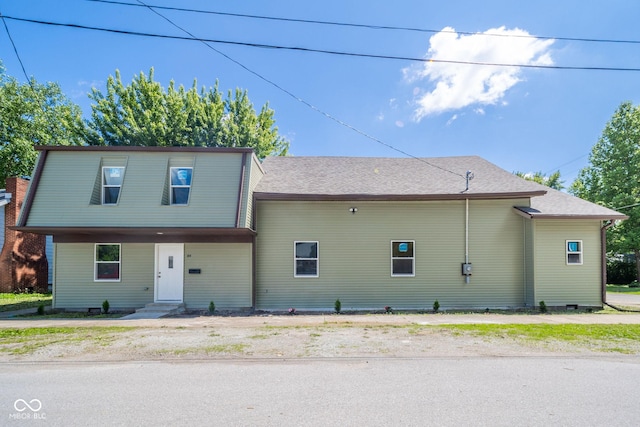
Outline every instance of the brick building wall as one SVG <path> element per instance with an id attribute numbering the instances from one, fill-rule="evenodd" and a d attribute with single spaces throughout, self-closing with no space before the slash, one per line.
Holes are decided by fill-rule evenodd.
<path id="1" fill-rule="evenodd" d="M 15 226 L 29 185 L 29 181 L 21 178 L 7 178 L 6 183 L 6 192 L 12 194 L 11 201 L 4 206 L 5 212 L 5 229 L 4 242 L 0 256 L 0 292 L 18 292 L 29 291 L 46 292 L 48 288 L 48 262 L 46 256 L 46 236 L 10 230 L 8 226 Z"/>

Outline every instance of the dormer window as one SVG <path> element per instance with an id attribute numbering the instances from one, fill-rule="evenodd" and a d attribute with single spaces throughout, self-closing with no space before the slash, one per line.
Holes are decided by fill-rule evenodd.
<path id="1" fill-rule="evenodd" d="M 102 205 L 116 205 L 118 202 L 123 180 L 125 169 L 124 167 L 102 167 Z"/>
<path id="2" fill-rule="evenodd" d="M 171 205 L 188 205 L 189 199 L 192 177 L 192 167 L 170 167 L 170 189 Z"/>

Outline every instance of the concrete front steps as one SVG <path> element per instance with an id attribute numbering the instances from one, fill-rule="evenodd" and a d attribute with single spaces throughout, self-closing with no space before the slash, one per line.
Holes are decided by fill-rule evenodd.
<path id="1" fill-rule="evenodd" d="M 150 303 L 139 309 L 135 313 L 122 317 L 123 320 L 136 319 L 155 319 L 182 313 L 185 311 L 185 305 L 182 303 Z"/>

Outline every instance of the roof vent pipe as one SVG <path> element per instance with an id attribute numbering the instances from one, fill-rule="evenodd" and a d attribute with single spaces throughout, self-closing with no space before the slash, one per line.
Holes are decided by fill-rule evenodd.
<path id="1" fill-rule="evenodd" d="M 472 171 L 468 170 L 466 173 L 466 185 L 465 192 L 469 190 L 469 183 L 474 177 L 474 175 Z"/>

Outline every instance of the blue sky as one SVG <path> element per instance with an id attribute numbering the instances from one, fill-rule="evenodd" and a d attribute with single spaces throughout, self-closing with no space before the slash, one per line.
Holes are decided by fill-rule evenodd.
<path id="1" fill-rule="evenodd" d="M 215 48 L 318 109 L 399 150 L 420 157 L 479 155 L 509 171 L 552 173 L 559 169 L 567 187 L 588 160 L 588 153 L 621 101 L 640 102 L 640 72 L 569 70 L 411 62 L 215 44 Z M 640 2 L 633 0 L 587 1 L 434 1 L 376 0 L 304 2 L 291 0 L 234 2 L 145 0 L 149 5 L 165 5 L 221 12 L 290 18 L 429 29 L 437 32 L 423 32 L 346 27 L 157 10 L 198 37 L 224 40 L 392 56 L 480 62 L 587 67 L 640 68 L 640 44 L 571 41 L 556 38 L 640 40 Z M 244 88 L 257 109 L 267 101 L 274 110 L 280 133 L 291 142 L 292 155 L 367 156 L 396 157 L 404 155 L 366 137 L 312 109 L 199 42 L 149 38 L 5 20 L 28 74 L 41 82 L 53 81 L 90 116 L 90 101 L 86 95 L 92 86 L 104 91 L 107 78 L 119 69 L 126 84 L 138 73 L 155 67 L 155 79 L 166 87 L 171 79 L 190 88 L 196 78 L 199 86 L 211 87 L 218 79 L 221 90 Z M 0 13 L 12 17 L 152 33 L 184 36 L 182 32 L 146 8 L 73 0 L 3 0 Z M 25 80 L 4 28 L 0 27 L 0 55 L 9 75 Z M 517 37 L 513 34 L 556 37 L 552 40 Z M 487 32 L 508 35 L 504 37 L 480 35 Z"/>

